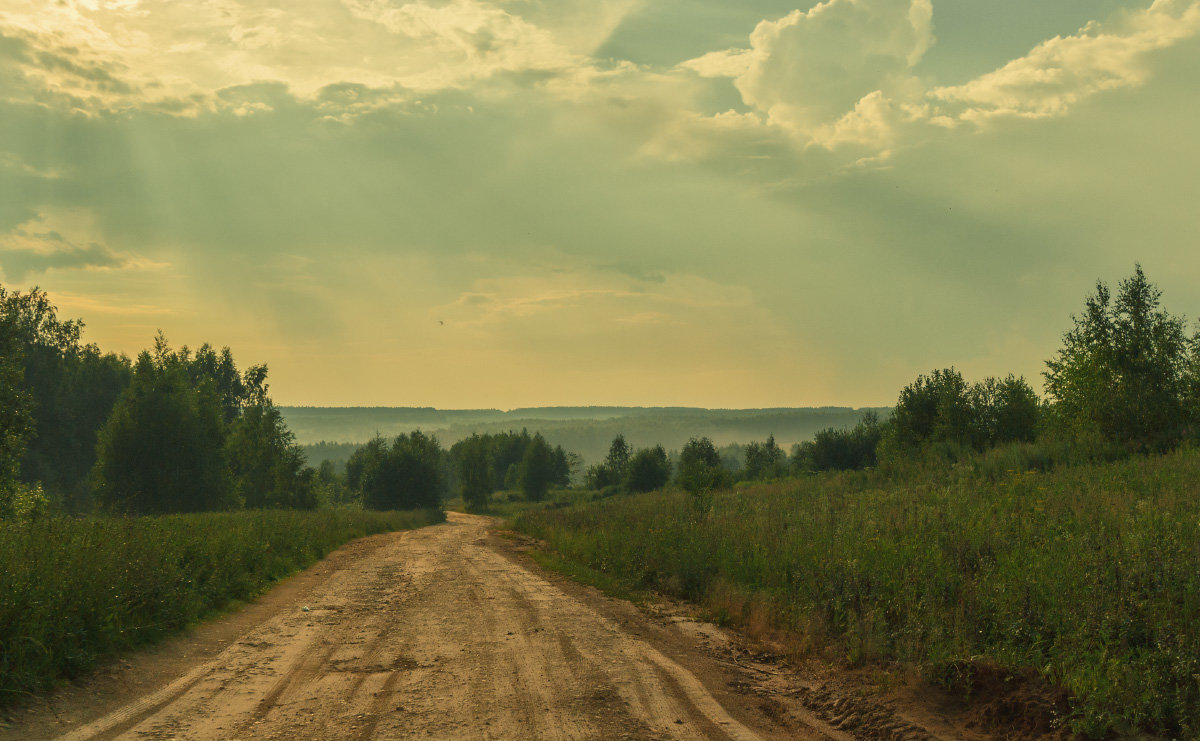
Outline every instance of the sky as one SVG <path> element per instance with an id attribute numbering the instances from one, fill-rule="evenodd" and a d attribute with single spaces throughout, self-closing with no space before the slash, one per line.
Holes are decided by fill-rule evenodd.
<path id="1" fill-rule="evenodd" d="M 241 366 L 266 362 L 276 403 L 316 405 L 414 405 L 458 408 L 593 404 L 753 407 L 891 404 L 916 374 L 953 365 L 971 380 L 1016 373 L 1035 384 L 1098 279 L 1114 285 L 1141 264 L 1174 315 L 1200 316 L 1200 94 L 1200 0 L 563 0 L 0 0 L 0 284 L 47 290 L 64 316 L 84 318 L 87 338 L 107 350 L 136 354 L 161 330 L 173 344 L 230 346 Z"/>

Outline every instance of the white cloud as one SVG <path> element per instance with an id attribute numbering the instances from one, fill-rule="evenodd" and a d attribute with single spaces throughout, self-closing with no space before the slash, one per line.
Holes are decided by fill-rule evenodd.
<path id="1" fill-rule="evenodd" d="M 960 86 L 937 88 L 931 92 L 931 97 L 943 104 L 960 120 L 978 121 L 998 116 L 1044 117 L 1063 115 L 1076 103 L 1103 91 L 1144 84 L 1151 73 L 1148 57 L 1154 52 L 1173 46 L 1200 33 L 1200 3 L 1180 0 L 1157 0 L 1149 8 L 1121 16 L 1110 24 L 1091 23 L 1075 35 L 1050 39 L 1036 47 L 1029 54 L 977 79 Z"/>
<path id="2" fill-rule="evenodd" d="M 427 44 L 437 61 L 427 73 L 431 77 L 445 76 L 447 81 L 460 77 L 487 77 L 497 72 L 556 69 L 575 65 L 580 61 L 555 40 L 551 33 L 490 4 L 473 0 L 456 0 L 446 5 L 435 6 L 423 3 L 407 3 L 397 7 L 387 0 L 343 0 L 346 6 L 356 17 L 379 24 L 392 33 Z M 465 70 L 454 70 L 462 66 L 470 67 Z"/>
<path id="3" fill-rule="evenodd" d="M 806 12 L 798 10 L 776 21 L 761 21 L 750 37 L 750 48 L 711 53 L 685 63 L 683 67 L 704 76 L 731 76 L 745 103 L 764 113 L 771 124 L 781 127 L 802 144 L 817 143 L 831 148 L 843 142 L 884 141 L 890 136 L 891 116 L 881 115 L 894 99 L 907 101 L 920 92 L 911 70 L 933 42 L 931 0 L 829 0 Z"/>
<path id="4" fill-rule="evenodd" d="M 217 91 L 258 82 L 281 82 L 300 97 L 311 97 L 329 85 L 351 84 L 386 90 L 408 89 L 414 96 L 447 89 L 459 89 L 506 74 L 571 72 L 590 65 L 588 56 L 631 6 L 631 0 L 604 0 L 594 3 L 566 2 L 549 12 L 539 4 L 474 0 L 391 2 L 384 0 L 292 0 L 285 5 L 234 0 L 81 0 L 48 4 L 39 0 L 9 0 L 0 14 L 0 54 L 19 70 L 20 89 L 9 84 L 1 97 L 24 102 L 51 103 L 89 113 L 146 108 L 186 115 L 221 107 Z"/>
<path id="5" fill-rule="evenodd" d="M 1200 35 L 1200 3 L 1196 0 L 1156 0 L 1150 7 L 1122 13 L 1105 23 L 1092 22 L 1075 35 L 1053 38 L 1037 46 L 1030 53 L 968 83 L 951 87 L 937 87 L 913 74 L 914 67 L 933 43 L 933 9 L 929 0 L 828 0 L 806 12 L 797 10 L 778 20 L 761 22 L 749 38 L 749 47 L 709 53 L 683 63 L 680 68 L 705 78 L 731 77 L 745 104 L 761 115 L 762 126 L 786 133 L 800 150 L 817 147 L 838 152 L 842 161 L 879 161 L 896 148 L 937 136 L 938 131 L 1006 116 L 1047 117 L 1066 115 L 1076 103 L 1107 90 L 1142 85 L 1154 74 L 1151 54 Z M 706 127 L 692 120 L 687 131 L 715 138 L 708 146 L 691 145 L 690 152 L 718 151 L 734 132 L 713 118 Z"/>

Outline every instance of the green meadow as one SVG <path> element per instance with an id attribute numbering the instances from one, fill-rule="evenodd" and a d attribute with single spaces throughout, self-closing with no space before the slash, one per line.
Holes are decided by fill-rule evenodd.
<path id="1" fill-rule="evenodd" d="M 1092 738 L 1116 731 L 1149 731 L 1180 738 L 1200 734 L 1200 454 L 1195 450 L 1049 470 L 1033 446 L 1016 444 L 956 465 L 894 467 L 886 471 L 832 473 L 720 491 L 707 500 L 677 491 L 613 497 L 570 508 L 528 510 L 515 516 L 515 528 L 545 541 L 556 559 L 599 580 L 631 589 L 650 589 L 705 605 L 717 619 L 763 622 L 793 635 L 801 649 L 831 651 L 849 663 L 894 662 L 919 667 L 927 678 L 969 691 L 972 668 L 990 663 L 1021 674 L 1033 670 L 1070 694 L 1071 712 L 1063 723 Z"/>

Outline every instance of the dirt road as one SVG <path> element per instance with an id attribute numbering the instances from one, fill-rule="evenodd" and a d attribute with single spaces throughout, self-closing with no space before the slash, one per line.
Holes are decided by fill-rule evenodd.
<path id="1" fill-rule="evenodd" d="M 722 658 L 723 640 L 716 629 L 684 620 L 652 619 L 628 605 L 553 578 L 511 554 L 497 537 L 488 535 L 489 519 L 453 513 L 445 525 L 366 539 L 341 550 L 279 596 L 233 621 L 204 655 L 204 630 L 184 639 L 173 660 L 138 659 L 94 690 L 86 688 L 0 733 L 3 738 L 269 739 L 478 738 L 550 739 L 687 738 L 851 738 L 796 701 L 770 689 L 771 669 Z M 925 738 L 929 735 L 898 722 L 881 737 Z"/>

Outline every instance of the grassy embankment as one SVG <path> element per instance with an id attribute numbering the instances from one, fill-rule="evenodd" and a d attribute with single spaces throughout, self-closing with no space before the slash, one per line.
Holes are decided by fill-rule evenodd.
<path id="1" fill-rule="evenodd" d="M 371 534 L 419 527 L 443 520 L 441 511 L 373 512 L 335 511 L 255 511 L 133 518 L 45 519 L 23 524 L 5 524 L 0 531 L 0 706 L 44 689 L 58 679 L 79 676 L 103 658 L 154 641 L 224 607 L 257 594 L 274 581 L 310 565 L 349 540 Z"/>
<path id="2" fill-rule="evenodd" d="M 965 683 L 974 668 L 989 663 L 1015 670 L 1035 670 L 1072 695 L 1071 729 L 1089 736 L 1140 729 L 1178 737 L 1200 736 L 1200 451 L 1038 472 L 1024 469 L 1032 449 L 1011 448 L 953 468 L 829 475 L 717 493 L 710 512 L 702 516 L 687 494 L 672 493 L 613 498 L 574 508 L 530 510 L 515 517 L 517 529 L 547 541 L 559 560 L 631 589 L 650 588 L 704 604 L 716 615 L 785 629 L 811 647 L 832 648 L 852 662 L 897 661 L 918 666 L 931 678 Z"/>

